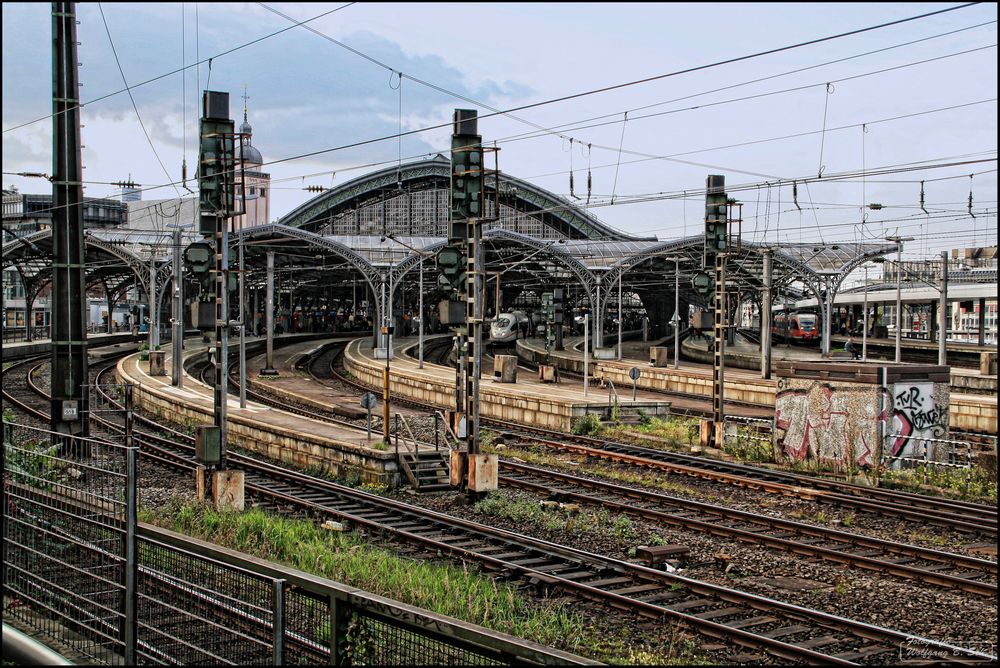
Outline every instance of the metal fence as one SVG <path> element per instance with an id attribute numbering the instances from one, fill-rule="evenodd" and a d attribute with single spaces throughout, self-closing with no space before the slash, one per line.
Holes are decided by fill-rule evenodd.
<path id="1" fill-rule="evenodd" d="M 107 664 L 131 663 L 127 648 L 132 638 L 128 619 L 134 587 L 133 551 L 135 518 L 134 475 L 137 451 L 97 439 L 71 438 L 41 429 L 4 422 L 3 547 L 4 621 L 36 637 L 74 661 Z"/>
<path id="2" fill-rule="evenodd" d="M 29 337 L 29 329 L 23 326 L 17 327 L 5 327 L 2 334 L 4 343 L 24 342 L 29 340 L 36 341 L 49 339 L 50 330 L 48 326 L 34 326 L 30 328 L 30 340 Z"/>
<path id="3" fill-rule="evenodd" d="M 109 665 L 313 665 L 317 664 L 432 665 L 594 664 L 589 660 L 435 614 L 135 521 L 136 450 L 94 439 L 77 439 L 66 449 L 50 431 L 4 422 L 3 549 L 4 621 L 33 636 L 75 662 Z"/>
<path id="4" fill-rule="evenodd" d="M 903 434 L 886 434 L 884 452 L 891 452 L 893 446 L 901 439 L 905 445 L 899 450 L 913 453 L 905 456 L 883 455 L 883 463 L 891 468 L 944 467 L 971 469 L 975 465 L 974 446 L 970 441 L 916 437 Z"/>

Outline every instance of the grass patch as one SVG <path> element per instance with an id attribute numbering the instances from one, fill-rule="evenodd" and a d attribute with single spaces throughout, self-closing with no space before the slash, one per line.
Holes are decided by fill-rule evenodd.
<path id="1" fill-rule="evenodd" d="M 371 545 L 362 537 L 352 533 L 329 532 L 309 521 L 280 517 L 256 509 L 241 513 L 220 513 L 204 505 L 174 502 L 166 507 L 144 510 L 139 514 L 142 520 L 256 556 L 286 564 L 295 568 L 409 604 L 537 642 L 576 652 L 599 646 L 601 638 L 587 628 L 580 618 L 561 607 L 546 610 L 512 588 L 462 568 L 403 559 L 388 551 Z M 600 659 L 624 661 L 626 657 L 609 656 Z"/>
<path id="2" fill-rule="evenodd" d="M 577 536 L 611 535 L 623 539 L 631 539 L 636 537 L 633 521 L 626 515 L 612 513 L 606 510 L 591 511 L 587 509 L 569 510 L 556 506 L 543 505 L 534 500 L 518 498 L 516 494 L 505 489 L 491 494 L 484 500 L 474 506 L 475 513 L 508 520 L 522 527 L 529 527 L 552 536 L 568 532 Z"/>

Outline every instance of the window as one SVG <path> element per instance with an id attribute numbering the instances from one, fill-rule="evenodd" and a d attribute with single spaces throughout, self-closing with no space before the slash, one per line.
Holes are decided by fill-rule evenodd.
<path id="1" fill-rule="evenodd" d="M 261 188 L 260 191 L 260 197 L 262 198 L 266 198 L 266 190 L 265 188 Z"/>

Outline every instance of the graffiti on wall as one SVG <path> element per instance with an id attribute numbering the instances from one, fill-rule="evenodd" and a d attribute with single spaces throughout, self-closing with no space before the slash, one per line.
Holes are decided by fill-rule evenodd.
<path id="1" fill-rule="evenodd" d="M 880 431 L 879 423 L 886 420 L 887 410 L 880 410 L 879 388 L 874 386 L 801 379 L 781 378 L 778 382 L 775 411 L 775 446 L 783 455 L 800 461 L 815 460 L 846 466 L 868 467 L 874 463 Z"/>
<path id="2" fill-rule="evenodd" d="M 887 455 L 893 458 L 924 458 L 925 452 L 929 459 L 937 459 L 934 440 L 946 439 L 948 434 L 949 404 L 949 388 L 943 383 L 916 383 L 896 384 L 893 388 L 893 409 L 891 439 Z"/>
<path id="3" fill-rule="evenodd" d="M 856 383 L 789 378 L 779 378 L 776 396 L 774 442 L 776 453 L 801 461 L 818 461 L 843 466 L 851 465 L 864 468 L 876 464 L 880 456 L 899 461 L 909 458 L 939 460 L 947 459 L 946 449 L 937 447 L 936 440 L 948 439 L 949 389 L 946 383 L 919 382 L 899 383 L 888 388 Z M 884 434 L 886 438 L 885 448 L 879 446 Z"/>

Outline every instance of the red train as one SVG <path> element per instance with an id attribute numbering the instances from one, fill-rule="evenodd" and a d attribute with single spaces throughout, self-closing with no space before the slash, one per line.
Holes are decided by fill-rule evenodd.
<path id="1" fill-rule="evenodd" d="M 818 314 L 814 312 L 800 312 L 796 311 L 788 314 L 781 312 L 775 314 L 773 318 L 772 333 L 772 339 L 782 341 L 790 341 L 798 343 L 810 343 L 817 342 L 820 337 L 820 319 Z"/>

